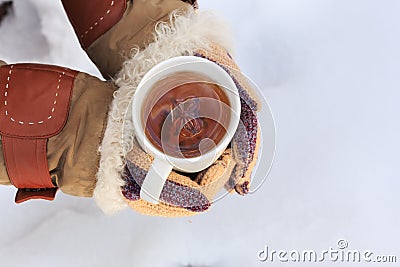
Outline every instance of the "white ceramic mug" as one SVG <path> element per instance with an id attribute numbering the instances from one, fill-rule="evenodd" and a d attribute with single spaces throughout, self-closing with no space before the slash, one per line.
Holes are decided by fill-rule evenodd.
<path id="1" fill-rule="evenodd" d="M 141 187 L 140 198 L 154 204 L 158 204 L 160 195 L 164 185 L 172 169 L 184 172 L 191 173 L 198 172 L 205 169 L 214 163 L 222 154 L 232 139 L 239 124 L 241 108 L 240 99 L 236 85 L 228 73 L 218 65 L 206 59 L 193 56 L 182 56 L 172 58 L 162 62 L 154 67 L 144 76 L 137 89 L 133 98 L 132 107 L 132 115 L 134 130 L 138 143 L 146 153 L 154 157 L 154 160 Z M 228 98 L 230 103 L 230 121 L 225 129 L 226 133 L 220 142 L 211 150 L 197 157 L 191 158 L 180 158 L 167 155 L 158 150 L 148 139 L 145 133 L 145 123 L 142 118 L 143 105 L 144 101 L 155 84 L 159 81 L 174 74 L 181 72 L 193 72 L 209 78 L 222 89 Z"/>

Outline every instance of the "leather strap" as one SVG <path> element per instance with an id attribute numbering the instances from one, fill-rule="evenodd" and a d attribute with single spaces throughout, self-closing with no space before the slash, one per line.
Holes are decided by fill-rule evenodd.
<path id="1" fill-rule="evenodd" d="M 26 188 L 31 189 L 36 188 L 51 188 L 55 187 L 52 182 L 48 168 L 46 150 L 47 139 L 22 139 L 3 137 L 2 142 L 4 156 L 6 164 L 7 172 L 13 185 L 18 188 Z M 29 168 L 24 167 L 29 165 Z"/>
<path id="2" fill-rule="evenodd" d="M 8 175 L 11 182 L 18 190 L 15 201 L 19 203 L 32 199 L 54 200 L 57 189 L 50 176 L 47 159 L 47 139 L 56 135 L 63 129 L 67 120 L 74 82 L 77 72 L 67 69 L 53 66 L 36 64 L 18 64 L 0 67 L 0 132 L 2 139 L 3 154 Z"/>

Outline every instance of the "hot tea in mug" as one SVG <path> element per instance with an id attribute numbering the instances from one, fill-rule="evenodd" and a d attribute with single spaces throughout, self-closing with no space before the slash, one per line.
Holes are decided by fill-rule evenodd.
<path id="1" fill-rule="evenodd" d="M 173 157 L 195 158 L 210 151 L 221 142 L 227 132 L 226 128 L 231 118 L 230 105 L 228 97 L 222 88 L 205 76 L 192 72 L 179 72 L 169 76 L 157 82 L 151 89 L 143 103 L 142 120 L 145 124 L 144 127 L 146 136 L 151 143 L 161 152 Z"/>

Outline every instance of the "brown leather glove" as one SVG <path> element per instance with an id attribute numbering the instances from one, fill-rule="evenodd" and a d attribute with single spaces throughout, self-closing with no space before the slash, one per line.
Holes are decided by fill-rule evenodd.
<path id="1" fill-rule="evenodd" d="M 100 156 L 98 152 L 106 125 L 107 114 L 115 87 L 111 82 L 103 82 L 92 76 L 72 70 L 60 67 L 37 64 L 19 64 L 7 65 L 0 61 L 0 95 L 1 100 L 0 115 L 0 133 L 2 141 L 0 148 L 0 184 L 7 185 L 12 184 L 19 189 L 16 198 L 17 203 L 36 198 L 52 200 L 59 187 L 63 192 L 71 195 L 88 197 L 92 196 L 96 181 L 96 177 Z"/>
<path id="2" fill-rule="evenodd" d="M 170 13 L 175 10 L 186 10 L 192 6 L 197 6 L 197 2 L 192 0 L 100 0 L 88 0 L 84 1 L 68 0 L 62 0 L 64 8 L 72 24 L 83 49 L 84 49 L 106 79 L 113 78 L 122 67 L 124 61 L 131 56 L 131 48 L 136 47 L 143 49 L 154 40 L 153 34 L 156 24 L 161 21 L 168 21 Z"/>

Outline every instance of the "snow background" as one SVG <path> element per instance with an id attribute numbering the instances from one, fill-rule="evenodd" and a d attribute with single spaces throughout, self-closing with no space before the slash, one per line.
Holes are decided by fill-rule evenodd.
<path id="1" fill-rule="evenodd" d="M 239 5 L 227 0 L 200 0 L 201 9 L 214 9 L 232 25 L 237 45 L 236 57 L 243 70 L 261 87 L 272 108 L 276 120 L 278 149 L 274 166 L 265 184 L 257 193 L 246 198 L 231 195 L 219 202 L 206 214 L 191 218 L 170 219 L 146 217 L 127 210 L 112 217 L 104 216 L 91 199 L 81 199 L 59 194 L 54 202 L 35 201 L 20 205 L 13 204 L 15 189 L 11 187 L 0 187 L 0 266 L 234 266 L 286 266 L 290 263 L 262 263 L 257 260 L 257 253 L 267 245 L 274 250 L 311 249 L 321 251 L 335 246 L 339 239 L 348 240 L 350 249 L 371 250 L 376 254 L 400 256 L 400 249 L 398 245 L 400 216 L 398 210 L 400 182 L 399 176 L 400 54 L 400 2 L 396 0 L 379 1 L 375 0 L 288 0 L 240 1 Z M 66 66 L 98 75 L 97 71 L 81 50 L 58 0 L 16 0 L 14 14 L 4 20 L 0 28 L 0 57 L 10 63 L 21 62 L 41 62 Z M 291 263 L 295 266 L 308 266 L 309 263 Z M 326 266 L 336 266 L 341 264 L 327 262 Z"/>

